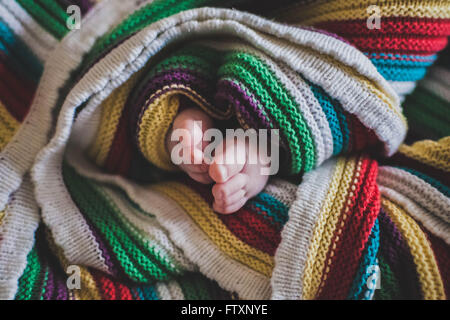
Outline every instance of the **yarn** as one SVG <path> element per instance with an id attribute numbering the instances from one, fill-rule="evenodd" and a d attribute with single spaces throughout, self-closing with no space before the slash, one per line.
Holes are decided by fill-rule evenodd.
<path id="1" fill-rule="evenodd" d="M 48 300 L 269 299 L 447 299 L 450 291 L 449 208 L 450 181 L 446 75 L 448 62 L 442 51 L 448 42 L 450 9 L 446 1 L 286 0 L 279 2 L 255 1 L 171 0 L 143 1 L 2 0 L 0 7 L 0 299 Z M 279 129 L 283 172 L 269 180 L 265 188 L 232 216 L 213 212 L 211 187 L 186 178 L 171 162 L 164 145 L 166 134 L 180 106 L 197 106 L 219 121 L 236 120 L 243 129 Z M 70 32 L 66 27 L 67 5 L 78 5 L 83 15 L 82 29 Z M 367 6 L 373 4 L 381 9 L 381 29 L 367 29 Z M 80 271 L 81 289 L 68 286 L 74 269 Z M 411 129 L 405 145 L 407 122 L 400 102 L 417 87 L 403 105 Z"/>

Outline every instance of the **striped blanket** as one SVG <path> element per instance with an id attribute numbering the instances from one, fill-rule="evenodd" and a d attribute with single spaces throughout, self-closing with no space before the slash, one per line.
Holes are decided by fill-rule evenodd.
<path id="1" fill-rule="evenodd" d="M 0 0 L 0 299 L 446 299 L 450 293 L 450 213 L 449 60 L 445 50 L 450 32 L 450 6 L 447 1 L 286 0 L 276 1 L 228 0 L 157 0 L 153 1 L 87 0 Z M 270 179 L 265 189 L 232 216 L 213 212 L 211 186 L 196 183 L 177 171 L 164 147 L 165 136 L 181 104 L 197 106 L 219 121 L 236 120 L 244 129 L 279 129 L 283 160 L 280 173 Z M 67 27 L 68 5 L 80 7 L 80 28 L 70 31 Z"/>

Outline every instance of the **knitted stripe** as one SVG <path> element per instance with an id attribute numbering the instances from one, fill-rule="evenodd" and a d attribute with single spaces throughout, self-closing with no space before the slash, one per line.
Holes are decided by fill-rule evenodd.
<path id="1" fill-rule="evenodd" d="M 340 159 L 336 168 L 336 172 L 333 176 L 326 199 L 322 207 L 320 219 L 317 223 L 314 229 L 314 235 L 311 241 L 311 246 L 308 254 L 303 281 L 304 284 L 303 299 L 312 299 L 316 296 L 324 271 L 324 267 L 327 251 L 331 248 L 330 244 L 338 222 L 339 217 L 338 213 L 341 212 L 344 205 L 346 193 L 338 193 L 338 189 L 344 190 L 348 190 L 350 185 L 355 165 L 355 161 L 347 161 Z M 335 201 L 336 197 L 340 199 Z"/>
<path id="2" fill-rule="evenodd" d="M 380 251 L 379 259 L 381 271 L 381 290 L 384 290 L 384 278 L 388 276 L 388 283 L 390 277 L 394 283 L 393 288 L 388 290 L 395 292 L 391 292 L 392 298 L 421 299 L 422 295 L 418 276 L 411 252 L 405 239 L 397 227 L 382 208 L 379 214 L 380 230 Z M 383 263 L 385 268 L 390 271 L 383 270 Z"/>
<path id="3" fill-rule="evenodd" d="M 386 154 L 393 153 L 401 141 L 406 127 L 395 93 L 380 73 L 388 77 L 387 65 L 395 70 L 389 77 L 400 80 L 417 78 L 433 59 L 434 53 L 405 52 L 415 44 L 393 35 L 404 48 L 396 52 L 377 52 L 378 73 L 369 59 L 374 52 L 362 53 L 328 32 L 288 27 L 241 12 L 212 9 L 191 10 L 144 27 L 162 17 L 194 5 L 215 4 L 207 1 L 159 1 L 143 7 L 95 44 L 93 50 L 77 69 L 76 64 L 85 48 L 75 47 L 76 53 L 53 68 L 54 78 L 46 76 L 29 117 L 19 132 L 28 132 L 28 136 L 16 133 L 19 138 L 2 153 L 0 169 L 8 184 L 1 185 L 2 217 L 0 251 L 12 255 L 0 263 L 2 296 L 10 297 L 16 291 L 18 274 L 24 270 L 17 296 L 32 299 L 112 299 L 209 298 L 219 289 L 197 273 L 180 273 L 195 269 L 245 298 L 267 298 L 270 293 L 269 276 L 274 276 L 274 297 L 342 298 L 372 296 L 371 290 L 365 291 L 362 271 L 375 256 L 377 222 L 380 226 L 380 268 L 391 275 L 391 296 L 406 296 L 404 283 L 394 258 L 388 256 L 382 246 L 383 234 L 395 232 L 381 224 L 375 162 L 363 156 L 333 160 L 325 173 L 307 172 L 329 158 L 342 143 L 342 151 L 349 152 L 370 146 L 374 152 L 384 143 Z M 135 182 L 167 179 L 154 168 L 165 162 L 162 145 L 165 130 L 150 122 L 162 113 L 151 104 L 163 95 L 153 95 L 167 84 L 167 98 L 172 94 L 183 105 L 200 105 L 213 114 L 235 110 L 241 125 L 247 128 L 279 128 L 283 130 L 282 143 L 292 173 L 307 173 L 297 192 L 291 187 L 280 193 L 297 193 L 295 199 L 282 200 L 267 190 L 252 199 L 234 216 L 219 216 L 211 210 L 211 194 L 183 181 L 149 186 Z M 391 160 L 406 159 L 404 167 L 416 170 L 418 174 L 395 168 L 383 169 L 379 182 L 384 201 L 395 204 L 389 215 L 402 235 L 408 251 L 424 297 L 442 297 L 444 276 L 439 273 L 447 261 L 436 259 L 436 253 L 446 249 L 445 245 L 428 244 L 427 232 L 446 240 L 447 229 L 433 227 L 436 221 L 447 220 L 442 191 L 447 185 L 447 146 L 444 142 L 401 147 L 401 153 Z M 61 251 L 37 234 L 34 252 L 25 268 L 25 252 L 30 252 L 37 218 L 33 193 L 26 199 L 17 200 L 15 194 L 5 209 L 4 203 L 34 160 L 20 161 L 22 157 L 36 160 L 33 170 L 33 184 L 44 220 Z M 203 61 L 213 58 L 199 49 L 179 55 L 169 47 L 160 55 L 155 54 L 176 39 L 182 49 L 186 46 L 188 36 L 226 34 L 240 37 L 256 49 L 249 49 L 235 41 L 212 46 L 217 62 L 210 70 Z M 35 90 L 21 92 L 27 85 L 0 54 L 5 78 L 2 91 L 7 100 L 0 99 L 7 109 L 28 112 L 22 100 L 31 99 Z M 67 290 L 65 271 L 68 263 L 82 265 L 83 281 L 89 286 L 85 291 Z M 56 21 L 65 3 L 39 0 L 34 3 Z M 35 155 L 47 140 L 43 139 L 26 155 L 21 153 L 33 136 L 53 136 L 50 144 Z M 416 183 L 405 188 L 385 178 L 391 170 Z M 306 78 L 332 102 L 324 108 L 310 85 L 296 88 Z M 84 156 L 86 147 L 93 143 L 93 156 L 111 175 L 92 165 Z M 36 221 L 26 216 L 24 227 L 18 224 L 27 208 L 35 210 Z M 437 51 L 440 39 L 434 43 L 422 38 L 416 42 Z M 364 46 L 363 36 L 351 33 L 347 38 Z M 439 5 L 434 2 L 423 2 L 424 13 Z M 147 74 L 136 76 L 135 84 L 125 82 L 140 69 Z M 369 40 L 367 46 L 376 51 L 381 40 Z M 408 68 L 414 70 L 401 79 L 395 77 Z M 428 230 L 419 233 L 415 218 Z M 417 194 L 431 195 L 432 201 L 417 198 Z M 88 37 L 83 46 L 89 47 L 96 37 Z M 77 43 L 77 33 L 72 33 L 69 43 Z M 58 99 L 55 92 L 66 81 Z M 46 115 L 52 111 L 55 127 Z M 115 189 L 111 185 L 122 187 L 127 195 Z M 291 234 L 302 234 L 297 243 Z M 7 246 L 17 241 L 16 251 Z M 162 56 L 168 58 L 155 69 Z M 70 78 L 66 69 L 76 69 Z M 223 78 L 216 72 L 226 68 Z M 446 93 L 440 90 L 437 96 L 441 99 Z M 47 98 L 47 89 L 56 96 Z M 384 47 L 396 51 L 395 44 Z M 170 123 L 173 113 L 162 123 Z M 11 176 L 18 181 L 10 186 Z M 344 4 L 339 0 L 327 3 Z M 219 296 L 231 297 L 222 291 Z M 64 156 L 70 164 L 62 163 Z M 329 128 L 334 121 L 336 129 Z"/>
<path id="4" fill-rule="evenodd" d="M 433 254 L 430 246 L 425 236 L 413 219 L 406 214 L 405 211 L 392 202 L 386 199 L 382 199 L 382 206 L 392 220 L 399 228 L 406 240 L 413 256 L 414 262 L 416 266 L 421 286 L 422 294 L 425 299 L 445 299 L 445 293 L 441 277 Z"/>
<path id="5" fill-rule="evenodd" d="M 165 194 L 178 203 L 194 220 L 218 247 L 232 257 L 267 276 L 271 274 L 273 266 L 273 261 L 271 257 L 264 253 L 256 249 L 249 246 L 238 239 L 225 227 L 216 215 L 204 201 L 198 195 L 181 184 L 168 183 L 151 186 L 156 190 Z"/>
<path id="6" fill-rule="evenodd" d="M 347 200 L 347 207 L 341 212 L 340 225 L 336 231 L 337 236 L 334 241 L 336 245 L 331 247 L 334 249 L 334 256 L 331 254 L 332 261 L 329 265 L 330 271 L 324 281 L 319 297 L 325 299 L 345 299 L 341 296 L 344 291 L 348 294 L 354 275 L 357 270 L 357 266 L 364 250 L 364 245 L 367 241 L 379 212 L 379 192 L 375 182 L 378 167 L 376 162 L 366 160 L 357 166 L 354 172 L 360 172 L 361 177 L 357 177 L 356 187 Z M 358 184 L 362 186 L 362 190 L 358 193 Z M 356 194 L 353 198 L 350 196 Z"/>
<path id="7" fill-rule="evenodd" d="M 101 107 L 102 113 L 102 118 L 98 128 L 98 132 L 96 136 L 96 140 L 92 143 L 90 150 L 90 157 L 101 167 L 104 163 L 113 141 L 115 131 L 118 126 L 119 118 L 122 112 L 129 94 L 139 78 L 137 74 L 116 90 L 103 102 Z"/>
<path id="8" fill-rule="evenodd" d="M 400 169 L 404 170 L 418 177 L 431 185 L 445 195 L 445 196 L 450 197 L 450 188 L 442 184 L 437 180 L 423 173 L 413 169 L 409 168 L 400 167 Z"/>
<path id="9" fill-rule="evenodd" d="M 448 248 L 448 244 L 443 241 L 437 237 L 421 226 L 421 230 L 422 229 L 426 235 L 434 254 L 442 279 L 445 290 L 447 300 L 450 295 L 450 276 L 447 271 L 450 270 L 450 257 Z"/>
<path id="10" fill-rule="evenodd" d="M 431 141 L 424 141 L 418 142 L 411 146 L 403 145 L 398 151 L 408 157 L 426 164 L 445 171 L 450 173 L 450 137 L 445 137 L 437 142 Z"/>
<path id="11" fill-rule="evenodd" d="M 179 270 L 174 269 L 172 262 L 167 260 L 155 246 L 144 242 L 126 225 L 124 221 L 121 221 L 120 216 L 114 217 L 118 210 L 111 201 L 106 198 L 97 190 L 86 181 L 81 180 L 76 176 L 74 171 L 66 167 L 64 171 L 65 173 L 65 180 L 71 193 L 72 197 L 77 197 L 76 202 L 91 221 L 98 229 L 107 240 L 125 272 L 135 281 L 145 282 L 149 279 L 167 279 L 167 272 L 176 272 Z M 97 213 L 93 216 L 92 207 L 93 204 L 89 204 L 89 197 L 95 197 L 96 209 Z M 84 184 L 84 194 L 77 193 L 77 188 Z"/>
<path id="12" fill-rule="evenodd" d="M 381 34 L 389 34 L 396 33 L 403 34 L 407 33 L 413 35 L 424 35 L 436 37 L 439 36 L 447 36 L 450 32 L 450 19 L 421 19 L 417 17 L 409 18 L 400 17 L 383 17 L 383 22 L 380 26 L 380 28 L 375 30 L 367 28 L 367 20 L 365 19 L 361 20 L 329 21 L 317 24 L 318 27 L 327 30 L 332 30 L 338 34 L 351 34 L 353 33 L 370 35 L 374 33 Z"/>
<path id="13" fill-rule="evenodd" d="M 308 6 L 302 6 L 301 10 L 291 7 L 282 15 L 284 19 L 292 22 L 301 20 L 304 24 L 316 24 L 320 22 L 360 19 L 366 19 L 370 14 L 366 7 L 374 4 L 373 1 L 361 0 L 353 1 L 349 3 L 343 0 L 333 0 L 322 3 L 320 2 L 313 3 Z M 424 0 L 411 6 L 409 0 L 399 0 L 394 3 L 384 2 L 375 2 L 379 9 L 379 14 L 383 17 L 413 17 L 443 19 L 448 19 L 450 15 L 450 9 L 446 6 L 444 2 L 436 0 Z"/>
<path id="14" fill-rule="evenodd" d="M 357 274 L 354 280 L 349 294 L 348 299 L 354 299 L 371 300 L 375 292 L 374 288 L 369 288 L 369 279 L 378 273 L 377 271 L 378 263 L 376 258 L 378 253 L 379 245 L 379 224 L 377 219 L 373 227 L 366 246 L 364 254 L 358 269 Z M 371 285 L 377 284 L 375 278 L 375 283 L 371 283 Z"/>
<path id="15" fill-rule="evenodd" d="M 380 256 L 378 259 L 379 261 L 380 271 L 382 275 L 380 282 L 380 289 L 375 291 L 374 300 L 395 300 L 400 298 L 399 290 L 399 286 L 397 280 L 390 269 L 389 265 L 386 264 Z"/>
<path id="16" fill-rule="evenodd" d="M 1 101 L 0 102 L 0 149 L 1 151 L 4 147 L 10 140 L 17 130 L 19 128 L 20 124 L 9 112 Z"/>
<path id="17" fill-rule="evenodd" d="M 279 233 L 287 219 L 288 208 L 282 203 L 267 193 L 262 192 L 255 197 L 249 200 L 245 206 L 232 215 L 218 215 L 218 217 L 225 226 L 239 239 L 245 243 L 272 256 L 273 256 L 280 241 L 280 235 Z M 202 185 L 187 182 L 186 184 L 200 194 L 207 203 L 212 206 L 213 199 L 209 188 Z M 283 189 L 286 188 L 287 183 L 283 183 Z"/>

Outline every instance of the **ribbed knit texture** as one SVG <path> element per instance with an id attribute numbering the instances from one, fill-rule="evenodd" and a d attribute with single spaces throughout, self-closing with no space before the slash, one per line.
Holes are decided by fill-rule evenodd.
<path id="1" fill-rule="evenodd" d="M 448 106 L 448 58 L 437 54 L 445 48 L 450 30 L 450 6 L 446 1 L 286 0 L 279 1 L 215 0 L 96 1 L 90 0 L 1 0 L 0 11 L 0 299 L 51 300 L 79 299 L 132 300 L 181 299 L 447 299 L 450 293 L 450 215 L 450 144 L 445 111 Z M 198 106 L 218 121 L 234 119 L 244 128 L 279 129 L 282 151 L 282 174 L 271 178 L 265 188 L 234 215 L 221 215 L 213 212 L 211 186 L 198 184 L 177 171 L 164 147 L 165 135 L 180 106 Z M 69 32 L 66 26 L 68 5 L 78 5 L 83 13 L 82 29 Z M 367 5 L 378 5 L 381 10 L 381 30 L 366 29 Z M 402 144 L 408 127 L 400 103 L 430 68 L 430 72 L 404 104 L 411 127 L 407 144 Z M 70 266 L 80 267 L 82 289 L 69 289 Z"/>

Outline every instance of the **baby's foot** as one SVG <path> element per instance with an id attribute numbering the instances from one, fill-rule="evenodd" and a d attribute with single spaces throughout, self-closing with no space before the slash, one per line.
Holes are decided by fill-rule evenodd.
<path id="1" fill-rule="evenodd" d="M 184 158 L 189 159 L 188 163 L 183 162 L 178 165 L 183 170 L 193 179 L 201 183 L 208 184 L 213 182 L 208 173 L 208 165 L 204 162 L 203 151 L 207 144 L 208 143 L 203 141 L 203 133 L 208 129 L 212 127 L 213 123 L 212 119 L 204 112 L 196 108 L 189 108 L 180 112 L 175 118 L 171 129 L 166 138 L 166 146 L 170 155 L 175 146 L 180 143 L 182 147 L 182 154 L 179 155 Z M 176 129 L 180 129 L 189 134 L 187 136 L 183 135 L 181 141 L 172 141 L 172 134 Z"/>
<path id="2" fill-rule="evenodd" d="M 214 159 L 209 168 L 209 175 L 216 183 L 211 190 L 214 198 L 213 209 L 217 212 L 224 214 L 228 214 L 233 213 L 243 207 L 247 200 L 258 194 L 265 186 L 268 180 L 268 175 L 262 175 L 262 168 L 266 166 L 267 161 L 261 158 L 259 153 L 257 147 L 238 139 L 236 140 L 227 140 L 221 147 L 217 148 Z M 229 157 L 231 152 L 231 155 L 240 155 L 244 158 L 233 161 L 227 161 L 227 154 Z"/>

